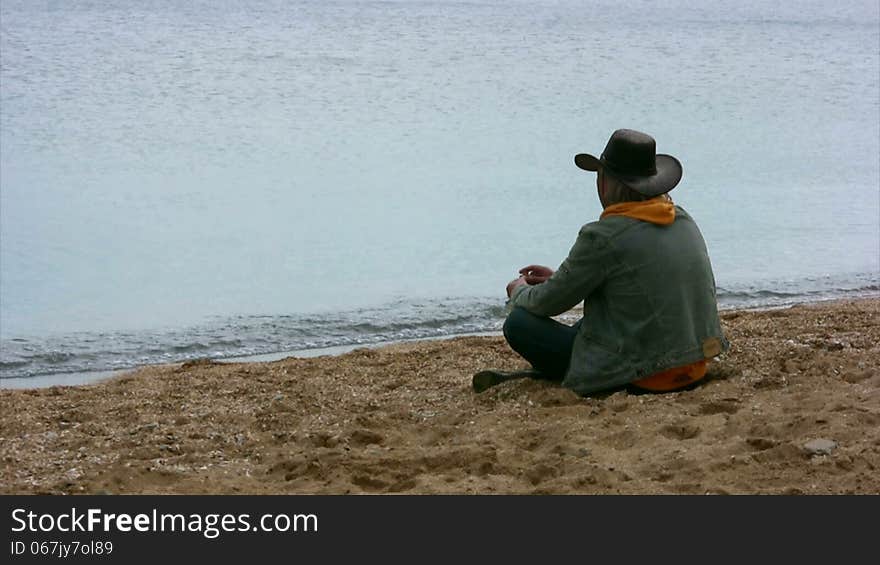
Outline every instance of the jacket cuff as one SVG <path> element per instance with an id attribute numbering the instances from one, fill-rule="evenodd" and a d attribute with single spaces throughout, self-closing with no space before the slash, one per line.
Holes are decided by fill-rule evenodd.
<path id="1" fill-rule="evenodd" d="M 506 304 L 507 304 L 509 310 L 516 306 L 516 300 L 519 295 L 524 291 L 529 288 L 529 285 L 521 285 L 516 287 L 512 293 Z"/>

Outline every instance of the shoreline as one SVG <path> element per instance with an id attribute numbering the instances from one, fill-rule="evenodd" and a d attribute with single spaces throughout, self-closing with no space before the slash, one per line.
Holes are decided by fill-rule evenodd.
<path id="1" fill-rule="evenodd" d="M 340 355 L 248 363 L 224 363 L 207 360 L 143 368 L 100 383 L 82 386 L 0 391 L 0 493 L 65 494 L 90 493 L 121 494 L 347 493 L 695 494 L 880 494 L 880 298 L 802 305 L 767 311 L 723 311 L 722 322 L 732 349 L 711 365 L 706 381 L 692 390 L 662 394 L 632 394 L 622 390 L 584 398 L 546 381 L 510 381 L 477 395 L 470 388 L 470 375 L 484 368 L 517 369 L 524 365 L 499 336 L 471 336 L 360 349 Z"/>
<path id="2" fill-rule="evenodd" d="M 292 357 L 307 358 L 342 355 L 360 349 L 376 349 L 401 344 L 429 341 L 440 341 L 471 336 L 500 336 L 502 332 L 475 332 L 473 333 L 457 334 L 364 344 L 343 345 L 297 350 L 223 358 L 205 358 L 169 363 L 143 365 L 126 369 L 90 371 L 46 374 L 29 377 L 13 377 L 0 380 L 0 389 L 17 390 L 39 389 L 57 386 L 81 386 L 103 382 L 124 376 L 129 373 L 153 367 L 178 366 L 187 363 L 209 361 L 219 363 L 250 363 L 273 362 Z M 32 380 L 42 384 L 27 386 Z M 2 381 L 15 381 L 11 386 Z"/>
<path id="3" fill-rule="evenodd" d="M 124 369 L 104 369 L 85 371 L 50 373 L 26 377 L 8 377 L 0 379 L 0 390 L 17 390 L 46 388 L 54 386 L 80 386 L 102 382 L 123 376 L 131 372 L 151 367 L 175 366 L 194 361 L 209 360 L 220 363 L 242 363 L 278 361 L 290 357 L 308 358 L 312 357 L 341 355 L 362 348 L 373 349 L 414 342 L 452 339 L 469 336 L 502 336 L 500 331 L 463 333 L 361 344 L 349 344 L 306 349 L 283 350 L 278 352 L 228 357 L 206 357 L 166 363 L 152 363 Z M 848 297 L 819 298 L 808 301 L 797 301 L 792 303 L 751 306 L 735 306 L 719 307 L 719 313 L 738 311 L 761 312 L 790 308 L 795 306 L 833 303 L 843 301 L 880 299 L 880 292 L 864 292 Z M 555 318 L 566 323 L 572 323 L 582 316 L 582 304 Z"/>

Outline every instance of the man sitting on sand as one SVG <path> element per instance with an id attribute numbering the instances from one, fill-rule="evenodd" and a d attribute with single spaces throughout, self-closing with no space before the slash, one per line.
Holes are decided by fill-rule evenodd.
<path id="1" fill-rule="evenodd" d="M 472 378 L 477 393 L 506 380 L 527 376 L 558 381 L 581 395 L 628 385 L 651 391 L 671 391 L 686 387 L 705 377 L 708 361 L 730 347 L 720 328 L 713 273 L 704 240 L 694 220 L 666 194 L 680 182 L 683 167 L 675 157 L 656 153 L 655 139 L 644 133 L 622 129 L 613 133 L 600 158 L 585 153 L 574 156 L 577 167 L 597 173 L 598 195 L 604 209 L 599 220 L 583 226 L 567 258 L 556 271 L 536 264 L 521 268 L 519 277 L 506 285 L 511 309 L 503 328 L 507 343 L 533 366 L 533 370 L 512 372 L 482 371 Z M 551 319 L 584 301 L 584 317 L 571 327 Z"/>

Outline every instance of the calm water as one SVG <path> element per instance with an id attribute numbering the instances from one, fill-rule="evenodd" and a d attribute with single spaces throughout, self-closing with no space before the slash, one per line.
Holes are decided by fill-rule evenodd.
<path id="1" fill-rule="evenodd" d="M 532 262 L 559 265 L 582 224 L 599 216 L 593 177 L 572 165 L 575 152 L 600 152 L 612 130 L 625 126 L 649 132 L 684 164 L 685 178 L 671 195 L 699 221 L 710 249 L 723 306 L 775 304 L 880 292 L 880 9 L 876 0 L 837 2 L 627 2 L 374 2 L 62 1 L 2 0 L 0 21 L 0 378 L 105 369 L 206 356 L 221 357 L 498 329 L 503 315 L 503 288 L 519 267 Z"/>

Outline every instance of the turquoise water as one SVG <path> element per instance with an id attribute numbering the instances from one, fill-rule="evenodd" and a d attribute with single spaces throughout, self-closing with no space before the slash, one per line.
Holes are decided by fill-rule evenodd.
<path id="1" fill-rule="evenodd" d="M 631 2 L 298 2 L 100 1 L 69 3 L 2 0 L 0 18 L 0 378 L 104 370 L 204 356 L 222 357 L 496 330 L 503 315 L 504 286 L 520 266 L 534 262 L 557 266 L 583 224 L 599 216 L 593 178 L 572 165 L 575 152 L 600 152 L 613 129 L 631 127 L 655 135 L 659 151 L 674 154 L 684 163 L 684 179 L 671 195 L 697 219 L 708 243 L 723 307 L 777 304 L 880 292 L 880 10 L 876 2 Z"/>

